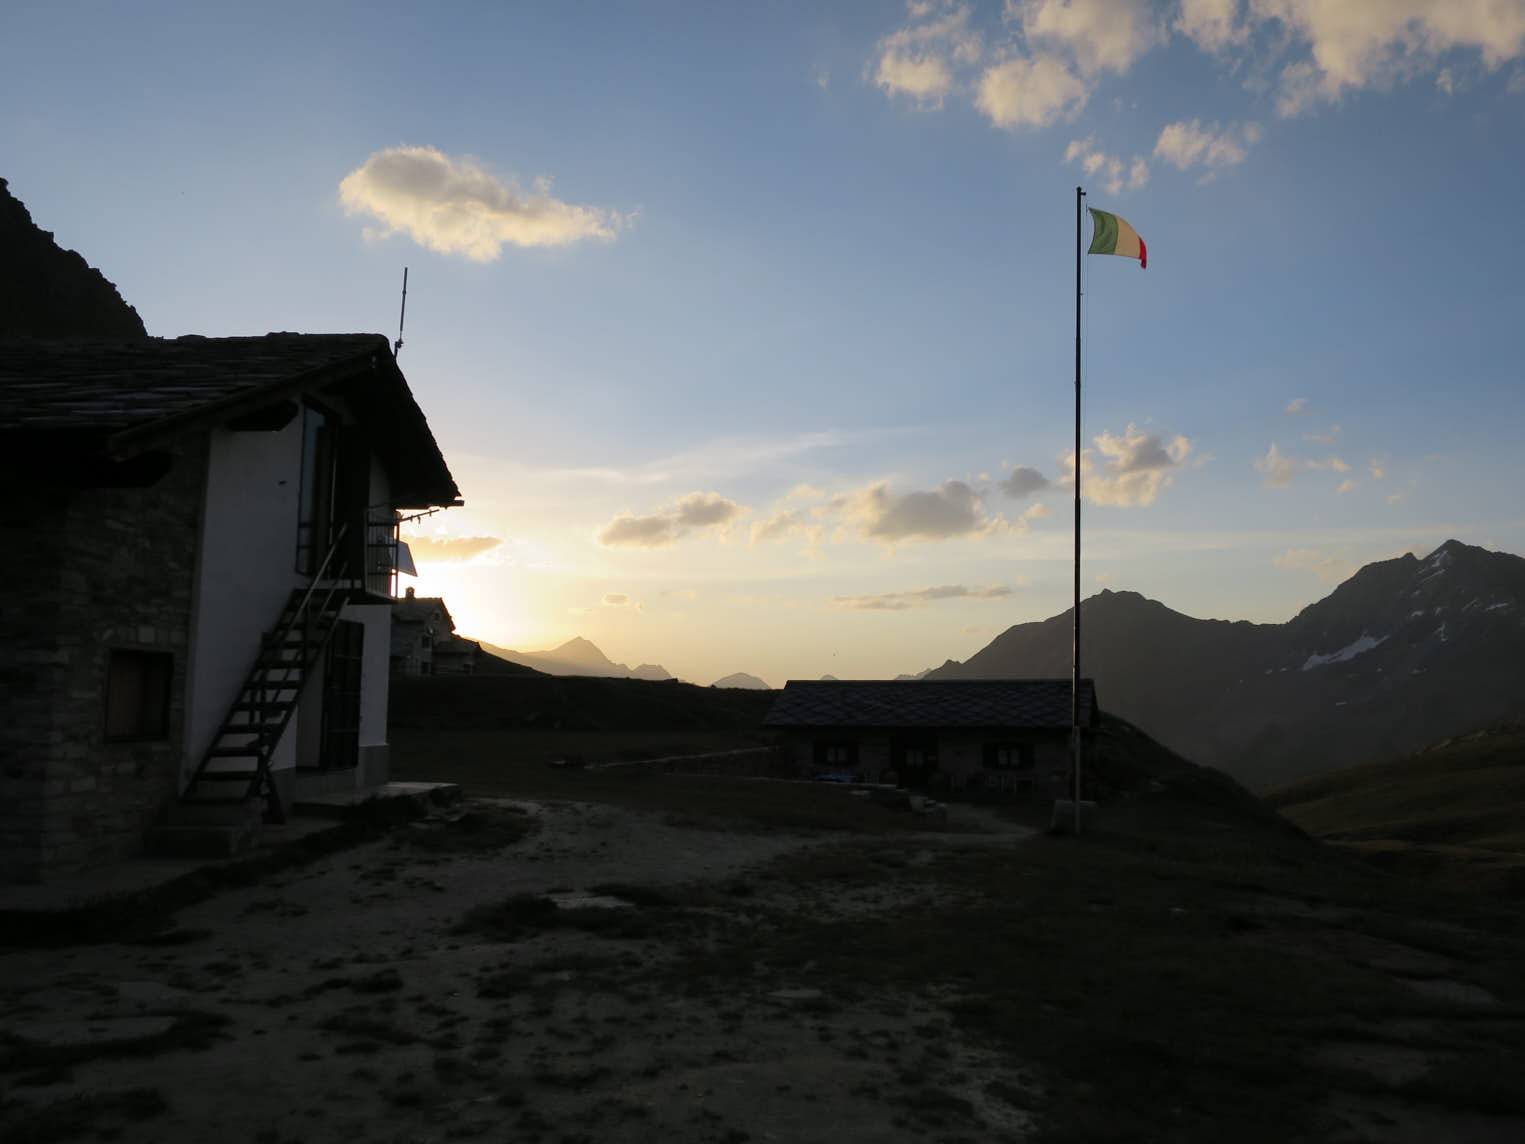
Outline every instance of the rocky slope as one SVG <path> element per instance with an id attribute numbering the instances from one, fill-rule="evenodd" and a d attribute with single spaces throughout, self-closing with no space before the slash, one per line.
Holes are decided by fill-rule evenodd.
<path id="1" fill-rule="evenodd" d="M 113 284 L 74 251 L 59 248 L 52 233 L 37 227 L 23 203 L 11 196 L 5 179 L 0 179 L 0 335 L 49 338 L 82 337 L 146 337 L 146 329 L 136 311 L 121 298 Z"/>
<path id="2" fill-rule="evenodd" d="M 1280 625 L 1195 619 L 1132 592 L 1104 592 L 1082 604 L 1082 666 L 1097 681 L 1099 702 L 1195 761 L 1221 768 L 1254 787 L 1411 751 L 1428 742 L 1525 713 L 1525 559 L 1451 541 L 1420 560 L 1411 554 L 1366 566 L 1326 597 Z M 965 663 L 948 662 L 928 678 L 993 678 L 1067 675 L 1070 667 L 1071 612 L 1011 628 Z"/>

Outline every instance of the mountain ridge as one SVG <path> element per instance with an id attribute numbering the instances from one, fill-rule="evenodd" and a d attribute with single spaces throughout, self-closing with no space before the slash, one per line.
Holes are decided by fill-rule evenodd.
<path id="1" fill-rule="evenodd" d="M 1421 561 L 1412 554 L 1368 564 L 1282 625 L 1192 618 L 1135 592 L 1106 590 L 1082 602 L 1082 671 L 1097 681 L 1099 701 L 1185 756 L 1221 769 L 1252 786 L 1286 781 L 1411 750 L 1429 742 L 1525 712 L 1525 695 L 1516 666 L 1525 655 L 1525 559 L 1448 540 Z M 1011 627 L 965 662 L 950 661 L 926 676 L 931 679 L 1054 676 L 1070 673 L 1072 608 L 1056 617 Z"/>
<path id="2" fill-rule="evenodd" d="M 612 661 L 595 644 L 583 637 L 577 636 L 554 648 L 542 651 L 522 652 L 481 641 L 483 650 L 501 659 L 553 675 L 565 676 L 574 675 L 614 678 L 630 678 L 657 681 L 675 678 L 660 665 L 644 663 L 632 668 L 625 664 Z"/>

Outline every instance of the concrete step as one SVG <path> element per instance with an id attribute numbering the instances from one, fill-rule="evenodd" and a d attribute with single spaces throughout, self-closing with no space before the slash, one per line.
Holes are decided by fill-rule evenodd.
<path id="1" fill-rule="evenodd" d="M 176 827 L 257 828 L 263 823 L 263 801 L 257 798 L 223 795 L 173 803 L 165 811 L 163 825 Z"/>
<path id="2" fill-rule="evenodd" d="M 145 838 L 145 847 L 148 853 L 159 856 L 202 858 L 225 858 L 248 852 L 256 845 L 260 830 L 260 825 L 184 825 L 167 823 L 152 827 Z"/>

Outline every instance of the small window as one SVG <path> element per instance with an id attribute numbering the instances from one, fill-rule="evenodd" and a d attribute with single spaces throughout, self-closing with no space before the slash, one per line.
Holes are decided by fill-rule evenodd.
<path id="1" fill-rule="evenodd" d="M 108 741 L 167 739 L 169 726 L 169 697 L 173 658 L 167 653 L 113 649 L 110 653 L 107 678 L 105 736 Z"/>
<path id="2" fill-rule="evenodd" d="M 851 761 L 851 753 L 847 744 L 830 744 L 825 748 L 824 757 L 825 762 L 832 765 L 848 765 Z"/>
<path id="3" fill-rule="evenodd" d="M 1033 769 L 1033 752 L 1031 744 L 1007 743 L 987 744 L 985 750 L 985 766 L 998 769 L 1026 771 Z"/>

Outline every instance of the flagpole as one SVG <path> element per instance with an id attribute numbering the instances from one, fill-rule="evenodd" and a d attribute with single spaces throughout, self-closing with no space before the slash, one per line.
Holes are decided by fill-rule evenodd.
<path id="1" fill-rule="evenodd" d="M 1081 829 L 1081 770 L 1082 758 L 1080 716 L 1081 620 L 1080 610 L 1081 598 L 1081 467 L 1082 447 L 1081 424 L 1081 296 L 1083 188 L 1076 187 L 1075 405 L 1073 567 L 1072 711 L 1072 725 L 1074 833 L 1079 836 Z"/>

